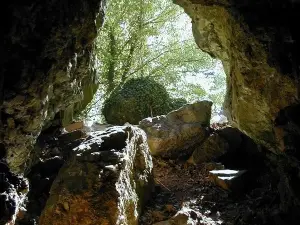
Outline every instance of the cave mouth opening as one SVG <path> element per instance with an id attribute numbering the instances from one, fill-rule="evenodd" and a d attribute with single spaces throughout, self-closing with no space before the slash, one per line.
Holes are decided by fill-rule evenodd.
<path id="1" fill-rule="evenodd" d="M 221 62 L 199 49 L 194 39 L 192 29 L 192 23 L 190 18 L 181 7 L 175 4 L 171 0 L 153 1 L 139 1 L 127 0 L 120 2 L 112 0 L 107 3 L 106 18 L 96 40 L 97 72 L 100 85 L 92 101 L 87 107 L 79 116 L 80 120 L 84 120 L 88 123 L 98 122 L 103 123 L 107 122 L 102 110 L 105 100 L 117 89 L 129 80 L 144 77 L 150 77 L 160 84 L 165 87 L 171 99 L 180 103 L 190 103 L 201 100 L 209 100 L 213 102 L 211 123 L 220 122 L 227 122 L 226 116 L 224 115 L 223 104 L 226 91 L 226 76 Z"/>

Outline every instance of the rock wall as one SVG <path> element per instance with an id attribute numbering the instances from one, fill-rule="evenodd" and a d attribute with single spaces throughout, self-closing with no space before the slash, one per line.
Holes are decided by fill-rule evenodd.
<path id="1" fill-rule="evenodd" d="M 194 37 L 199 47 L 213 56 L 222 60 L 227 76 L 227 93 L 225 105 L 228 115 L 233 124 L 245 133 L 274 152 L 278 153 L 287 149 L 286 136 L 290 134 L 275 122 L 281 109 L 299 103 L 299 73 L 300 57 L 299 53 L 300 37 L 293 22 L 300 19 L 299 11 L 300 7 L 299 1 L 295 0 L 279 1 L 270 1 L 266 0 L 258 1 L 216 0 L 175 0 L 173 1 L 183 7 L 192 20 Z M 285 125 L 292 119 L 286 117 Z M 293 122 L 296 126 L 300 124 Z"/>
<path id="2" fill-rule="evenodd" d="M 299 210 L 300 200 L 299 186 L 300 175 L 300 122 L 299 117 L 300 109 L 299 98 L 300 38 L 297 27 L 293 24 L 300 19 L 300 4 L 299 0 L 273 1 L 263 0 L 259 1 L 217 0 L 173 0 L 183 7 L 192 20 L 193 32 L 196 42 L 201 49 L 222 60 L 227 76 L 227 92 L 224 105 L 228 116 L 234 126 L 273 152 L 265 151 L 268 159 L 265 163 L 271 168 L 276 178 L 274 183 L 280 196 L 280 211 L 292 215 L 294 209 Z"/>
<path id="3" fill-rule="evenodd" d="M 93 42 L 97 34 L 97 30 L 103 22 L 103 0 L 77 0 L 73 1 L 61 0 L 42 1 L 32 0 L 19 2 L 12 0 L 4 3 L 4 15 L 5 19 L 4 36 L 2 73 L 0 81 L 0 146 L 1 158 L 6 156 L 6 160 L 13 171 L 22 172 L 26 167 L 26 161 L 39 133 L 46 122 L 52 120 L 55 114 L 64 109 L 69 108 L 75 103 L 80 101 L 83 97 L 83 89 L 87 86 L 95 83 L 94 73 Z"/>

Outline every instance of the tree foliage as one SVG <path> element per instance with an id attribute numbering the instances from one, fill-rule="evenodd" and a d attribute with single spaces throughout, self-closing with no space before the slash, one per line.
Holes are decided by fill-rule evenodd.
<path id="1" fill-rule="evenodd" d="M 214 104 L 212 109 L 215 114 L 222 114 L 223 103 L 224 101 L 226 90 L 226 77 L 225 73 L 221 64 L 219 62 L 218 68 L 215 73 L 212 77 L 212 85 L 209 90 L 208 95 L 208 97 L 212 100 Z"/>
<path id="2" fill-rule="evenodd" d="M 107 93 L 110 93 L 114 88 L 123 83 L 128 79 L 134 77 L 152 77 L 162 84 L 167 85 L 173 84 L 179 81 L 185 73 L 191 72 L 196 73 L 210 66 L 214 63 L 212 59 L 198 49 L 192 36 L 183 36 L 182 31 L 183 27 L 178 26 L 179 19 L 182 15 L 183 11 L 170 0 L 152 1 L 154 0 L 110 0 L 108 4 L 107 13 L 107 18 L 103 28 L 100 32 L 97 42 L 97 50 L 101 63 L 99 68 L 102 82 L 107 87 Z"/>
<path id="3" fill-rule="evenodd" d="M 171 98 L 170 101 L 171 109 L 174 110 L 179 108 L 188 103 L 186 99 L 182 98 Z"/>
<path id="4" fill-rule="evenodd" d="M 192 35 L 190 20 L 180 7 L 172 3 L 172 0 L 162 0 L 158 1 L 148 0 L 111 0 L 107 2 L 106 19 L 96 41 L 96 50 L 97 58 L 100 60 L 98 68 L 100 89 L 97 93 L 95 98 L 85 111 L 89 116 L 93 110 L 92 115 L 101 115 L 98 109 L 102 108 L 103 99 L 104 101 L 115 88 L 119 88 L 127 81 L 133 78 L 150 77 L 165 87 L 172 98 L 183 98 L 190 102 L 205 96 L 217 100 L 220 107 L 219 102 L 223 100 L 222 96 L 223 92 L 210 92 L 214 87 L 219 88 L 213 85 L 207 94 L 208 88 L 202 86 L 198 75 L 216 66 L 216 61 L 207 54 L 201 51 L 197 46 Z M 191 75 L 195 77 L 195 83 L 186 78 Z"/>

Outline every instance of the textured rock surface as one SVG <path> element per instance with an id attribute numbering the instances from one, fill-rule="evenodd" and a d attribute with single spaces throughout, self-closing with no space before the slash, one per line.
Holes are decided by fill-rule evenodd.
<path id="1" fill-rule="evenodd" d="M 195 149 L 192 155 L 189 160 L 190 163 L 197 164 L 208 162 L 210 162 L 216 159 L 226 153 L 229 149 L 229 145 L 227 141 L 219 135 L 217 134 L 212 134 L 201 144 Z"/>
<path id="2" fill-rule="evenodd" d="M 26 166 L 25 162 L 28 158 L 29 153 L 32 149 L 37 137 L 45 123 L 53 118 L 55 114 L 61 110 L 72 107 L 73 103 L 81 101 L 83 89 L 88 85 L 93 85 L 94 81 L 93 67 L 94 59 L 92 55 L 93 41 L 97 34 L 97 28 L 102 24 L 103 14 L 101 0 L 50 1 L 44 2 L 31 0 L 21 2 L 9 1 L 4 3 L 6 23 L 4 29 L 3 67 L 0 82 L 0 107 L 1 111 L 0 126 L 0 152 L 5 152 L 7 162 L 14 171 L 23 172 Z"/>
<path id="3" fill-rule="evenodd" d="M 159 222 L 154 224 L 155 225 L 195 225 L 199 224 L 201 216 L 201 214 L 200 213 L 193 210 L 187 208 L 183 208 L 183 209 L 176 213 L 171 219 L 164 221 Z"/>
<path id="4" fill-rule="evenodd" d="M 151 153 L 151 154 L 156 155 L 167 156 L 171 156 L 175 154 L 181 150 L 186 150 L 192 146 L 196 144 L 201 142 L 207 135 L 207 131 L 205 127 L 209 125 L 211 114 L 211 107 L 212 103 L 208 101 L 204 101 L 186 105 L 177 110 L 175 110 L 166 115 L 154 117 L 155 118 L 147 118 L 141 121 L 139 125 L 145 131 L 147 135 L 147 139 Z"/>
<path id="5" fill-rule="evenodd" d="M 284 150 L 282 155 L 265 153 L 268 159 L 265 164 L 272 170 L 272 174 L 262 178 L 265 190 L 259 190 L 249 196 L 253 199 L 262 199 L 257 207 L 256 201 L 244 203 L 245 210 L 251 204 L 251 209 L 246 211 L 255 224 L 291 224 L 299 224 L 300 194 L 300 157 L 299 88 L 299 67 L 300 63 L 298 26 L 293 23 L 300 20 L 300 5 L 298 0 L 263 0 L 259 1 L 219 0 L 173 0 L 183 6 L 192 19 L 194 35 L 198 45 L 204 50 L 222 60 L 226 71 L 228 88 L 226 104 L 229 117 L 239 129 L 274 152 L 279 153 Z M 101 23 L 101 0 L 47 1 L 28 0 L 20 3 L 16 1 L 7 1 L 3 3 L 5 23 L 3 27 L 4 35 L 2 74 L 0 78 L 0 159 L 6 172 L 0 172 L 10 179 L 1 179 L 1 196 L 0 207 L 5 206 L 3 221 L 11 220 L 17 211 L 17 204 L 22 205 L 22 197 L 16 187 L 22 179 L 12 173 L 4 162 L 9 161 L 9 166 L 15 171 L 23 172 L 31 150 L 44 124 L 48 122 L 63 109 L 67 108 L 67 112 L 71 111 L 73 103 L 79 101 L 88 84 L 93 82 L 86 69 L 93 66 L 92 43 L 96 35 L 96 25 Z M 251 150 L 245 155 L 241 154 L 251 166 L 257 166 L 256 161 L 250 160 Z M 215 195 L 216 203 L 227 204 L 226 199 Z M 246 215 L 242 209 L 242 218 L 237 218 L 235 212 L 233 216 L 240 225 Z M 258 214 L 267 212 L 270 222 Z M 260 203 L 268 205 L 266 211 L 260 209 Z M 62 210 L 68 210 L 70 205 L 65 203 Z M 280 204 L 280 208 L 272 204 Z M 236 209 L 236 204 L 230 206 Z M 242 138 L 242 143 L 247 139 Z M 229 210 L 224 214 L 230 214 Z"/>
<path id="6" fill-rule="evenodd" d="M 227 76 L 227 92 L 226 103 L 227 113 L 232 122 L 241 130 L 254 139 L 275 152 L 284 150 L 285 146 L 280 144 L 283 138 L 280 129 L 276 132 L 274 122 L 280 110 L 289 105 L 296 103 L 299 89 L 298 85 L 300 58 L 298 53 L 300 40 L 296 26 L 292 25 L 291 21 L 298 21 L 300 5 L 297 1 L 270 1 L 266 0 L 258 1 L 219 0 L 174 0 L 177 4 L 181 5 L 192 19 L 194 38 L 201 49 L 222 60 Z"/>
<path id="7" fill-rule="evenodd" d="M 27 195 L 24 205 L 25 210 L 22 212 L 22 216 L 18 216 L 15 225 L 22 225 L 37 224 L 41 213 L 48 199 L 51 186 L 64 162 L 69 158 L 72 153 L 72 149 L 78 146 L 84 139 L 83 133 L 79 130 L 64 134 L 58 133 L 55 135 L 46 130 L 41 133 L 38 139 L 34 149 L 35 154 L 30 163 L 31 165 L 30 170 L 25 173 L 29 181 L 30 190 Z"/>
<path id="8" fill-rule="evenodd" d="M 179 124 L 180 122 L 187 123 L 199 123 L 204 126 L 209 126 L 211 117 L 211 110 L 212 102 L 208 101 L 199 101 L 191 104 L 187 104 L 178 109 L 171 112 L 171 113 L 167 114 L 167 119 L 174 122 L 175 124 L 178 120 Z"/>
<path id="9" fill-rule="evenodd" d="M 14 224 L 18 213 L 20 212 L 23 206 L 23 202 L 26 195 L 29 189 L 29 185 L 27 180 L 23 178 L 18 176 L 10 171 L 6 163 L 5 163 L 0 160 L 0 224 Z"/>
<path id="10" fill-rule="evenodd" d="M 299 151 L 300 141 L 299 100 L 300 56 L 299 52 L 300 46 L 300 38 L 298 27 L 294 25 L 294 21 L 300 21 L 300 4 L 298 0 L 275 1 L 263 0 L 259 1 L 219 0 L 174 0 L 177 4 L 181 5 L 192 19 L 193 31 L 196 42 L 201 49 L 222 60 L 227 76 L 227 93 L 225 103 L 227 115 L 233 124 L 244 133 L 273 152 L 281 156 L 277 156 L 267 153 L 278 179 L 278 191 L 280 195 L 282 212 L 286 213 L 293 212 L 295 208 L 299 208 L 300 202 L 300 193 L 294 190 L 299 189 L 300 175 Z"/>
<path id="11" fill-rule="evenodd" d="M 91 225 L 96 224 L 110 225 L 125 224 L 132 225 L 137 223 L 142 207 L 148 196 L 151 190 L 152 178 L 152 161 L 146 140 L 146 135 L 141 129 L 132 127 L 114 127 L 102 132 L 95 132 L 80 145 L 74 149 L 74 154 L 65 164 L 60 171 L 51 189 L 48 201 L 39 221 L 39 225 L 60 225 L 75 224 L 82 225 L 87 224 Z"/>

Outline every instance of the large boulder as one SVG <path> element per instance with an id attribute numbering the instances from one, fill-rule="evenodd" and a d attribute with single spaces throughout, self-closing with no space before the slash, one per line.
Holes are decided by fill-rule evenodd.
<path id="1" fill-rule="evenodd" d="M 75 147 L 73 156 L 64 164 L 50 190 L 50 195 L 45 208 L 40 218 L 39 225 L 70 225 L 91 225 L 95 224 L 104 225 L 117 225 L 115 224 L 133 225 L 138 224 L 138 219 L 143 206 L 151 191 L 152 183 L 152 161 L 146 140 L 146 135 L 141 129 L 129 126 L 127 126 L 109 128 L 104 131 L 91 133 L 89 137 L 76 148 Z"/>
<path id="2" fill-rule="evenodd" d="M 168 93 L 163 85 L 158 83 L 152 79 L 147 77 L 145 78 L 140 78 L 132 79 L 128 81 L 121 87 L 115 89 L 105 101 L 103 107 L 102 112 L 104 116 L 107 123 L 112 124 L 122 125 L 127 122 L 131 124 L 138 124 L 138 122 L 144 118 L 151 116 L 155 116 L 165 114 L 171 111 L 171 100 Z"/>
<path id="3" fill-rule="evenodd" d="M 139 127 L 146 131 L 148 144 L 152 155 L 160 155 L 166 157 L 177 155 L 178 151 L 188 150 L 196 144 L 201 143 L 206 136 L 208 132 L 206 127 L 209 126 L 211 115 L 211 109 L 212 103 L 209 101 L 200 101 L 192 104 L 188 104 L 178 109 L 173 111 L 166 115 L 143 119 L 139 124 Z"/>
<path id="4" fill-rule="evenodd" d="M 66 160 L 72 153 L 74 148 L 80 145 L 81 142 L 86 138 L 87 134 L 80 130 L 77 130 L 67 133 L 63 130 L 53 134 L 52 128 L 49 128 L 40 135 L 34 148 L 34 157 L 31 157 L 30 165 L 30 169 L 26 171 L 26 179 L 28 177 L 30 189 L 27 195 L 23 210 L 18 215 L 15 224 L 38 224 L 39 217 L 46 204 L 52 184 L 56 178 L 58 173 Z"/>
<path id="5" fill-rule="evenodd" d="M 219 135 L 216 133 L 214 133 L 208 137 L 204 142 L 204 143 L 195 148 L 195 149 L 192 155 L 189 159 L 188 162 L 192 163 L 193 164 L 198 164 L 208 162 L 210 162 L 216 159 L 224 154 L 228 151 L 229 147 L 229 145 L 227 141 Z"/>

